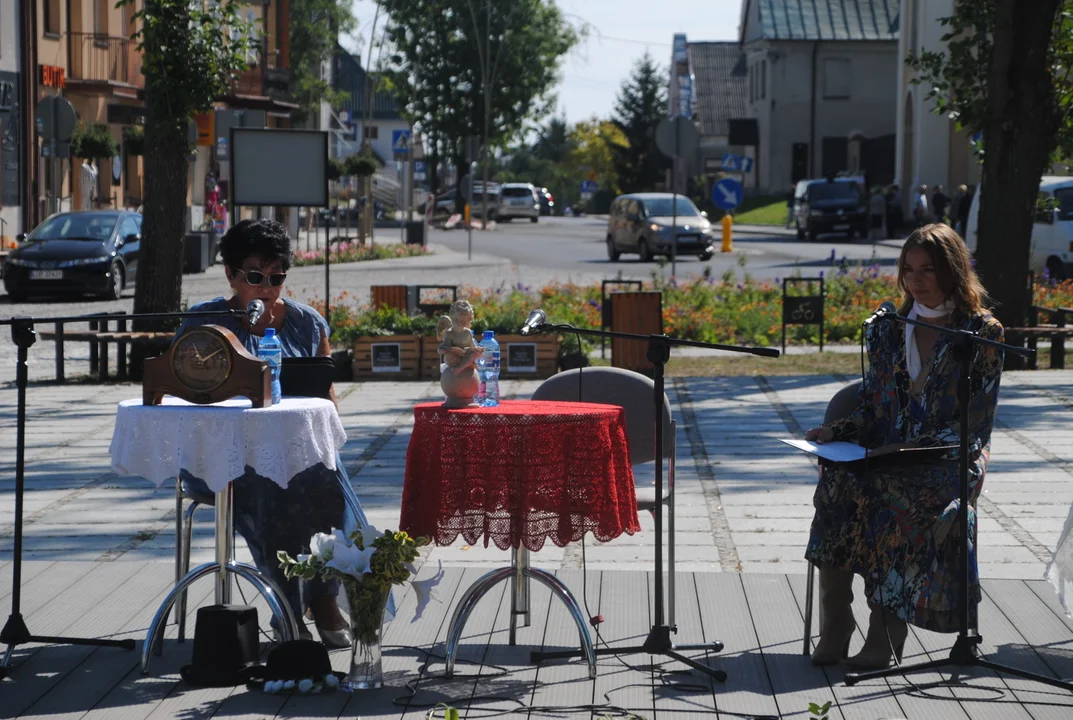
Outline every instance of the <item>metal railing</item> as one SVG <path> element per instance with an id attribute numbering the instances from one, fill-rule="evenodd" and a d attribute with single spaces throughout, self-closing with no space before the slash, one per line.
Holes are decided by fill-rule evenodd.
<path id="1" fill-rule="evenodd" d="M 70 32 L 70 58 L 68 76 L 71 81 L 112 82 L 138 87 L 144 87 L 144 78 L 141 72 L 142 59 L 134 41 L 126 38 L 94 33 Z"/>

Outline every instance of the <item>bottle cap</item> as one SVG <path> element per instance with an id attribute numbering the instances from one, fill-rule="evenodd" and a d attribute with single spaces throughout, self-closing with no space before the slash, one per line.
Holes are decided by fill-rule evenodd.
<path id="1" fill-rule="evenodd" d="M 490 330 L 487 330 L 483 331 L 483 339 L 487 339 L 495 337 L 494 336 L 494 331 Z"/>
<path id="2" fill-rule="evenodd" d="M 273 328 L 266 328 L 264 335 L 264 337 L 274 337 L 276 333 L 275 329 Z"/>

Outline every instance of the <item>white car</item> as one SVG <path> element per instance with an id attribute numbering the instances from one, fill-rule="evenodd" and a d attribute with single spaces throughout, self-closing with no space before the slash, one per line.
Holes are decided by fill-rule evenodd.
<path id="1" fill-rule="evenodd" d="M 527 218 L 533 223 L 538 223 L 540 214 L 540 201 L 537 188 L 529 183 L 505 183 L 500 186 L 500 201 L 498 215 L 498 220 L 508 222 L 515 218 Z"/>
<path id="2" fill-rule="evenodd" d="M 1030 259 L 1030 269 L 1041 276 L 1046 271 L 1053 280 L 1073 279 L 1073 177 L 1045 176 L 1041 178 L 1039 192 L 1044 196 L 1053 198 L 1056 202 L 1055 210 L 1043 216 L 1037 215 L 1032 229 Z M 978 189 L 971 204 L 964 238 L 970 252 L 975 254 L 978 242 L 978 224 L 981 193 Z"/>

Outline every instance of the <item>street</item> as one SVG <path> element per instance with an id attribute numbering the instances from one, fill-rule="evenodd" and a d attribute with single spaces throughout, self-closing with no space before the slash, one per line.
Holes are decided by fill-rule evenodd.
<path id="1" fill-rule="evenodd" d="M 500 225 L 488 232 L 473 231 L 473 252 L 508 259 L 515 265 L 545 268 L 572 273 L 597 273 L 609 278 L 617 275 L 647 280 L 658 267 L 657 262 L 641 263 L 636 255 L 625 255 L 617 262 L 609 262 L 605 245 L 607 220 L 596 217 L 542 217 L 536 225 L 523 220 Z M 815 244 L 797 240 L 794 235 L 775 234 L 734 233 L 734 253 L 717 253 L 708 263 L 702 263 L 695 257 L 681 257 L 677 275 L 681 277 L 700 275 L 710 265 L 712 277 L 720 278 L 727 269 L 734 269 L 740 278 L 745 271 L 758 281 L 793 276 L 795 270 L 808 277 L 830 267 L 832 249 L 839 263 L 844 256 L 850 265 L 862 262 L 869 264 L 876 262 L 884 272 L 893 273 L 901 241 L 884 241 L 874 247 L 870 240 L 851 241 L 843 236 L 821 237 Z M 467 251 L 468 238 L 465 230 L 456 229 L 448 231 L 431 231 L 429 241 L 462 253 Z M 743 271 L 738 265 L 742 256 L 747 260 Z"/>

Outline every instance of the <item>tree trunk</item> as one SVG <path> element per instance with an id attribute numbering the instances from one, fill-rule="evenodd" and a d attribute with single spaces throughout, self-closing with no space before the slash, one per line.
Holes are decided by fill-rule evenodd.
<path id="1" fill-rule="evenodd" d="M 981 192 L 976 270 L 995 303 L 995 315 L 1005 327 L 1024 327 L 1031 302 L 1026 288 L 1030 257 L 1030 240 L 1041 178 L 1054 148 L 1058 121 L 1049 65 L 1049 39 L 1057 22 L 1056 13 L 1063 0 L 1036 0 L 1026 3 L 1009 0 L 997 0 L 992 57 L 988 80 L 987 119 L 984 130 L 984 158 Z"/>
<path id="2" fill-rule="evenodd" d="M 181 306 L 183 256 L 188 170 L 188 143 L 186 126 L 167 116 L 164 108 L 156 108 L 149 100 L 145 127 L 146 146 L 152 150 L 144 154 L 145 172 L 145 194 L 143 204 L 142 240 L 134 302 L 134 313 L 178 312 Z M 131 369 L 137 379 L 140 375 L 145 346 L 136 344 L 132 349 Z M 134 323 L 135 329 L 156 330 L 177 327 L 178 322 L 147 321 Z"/>

